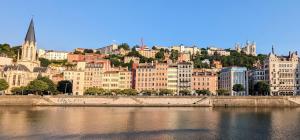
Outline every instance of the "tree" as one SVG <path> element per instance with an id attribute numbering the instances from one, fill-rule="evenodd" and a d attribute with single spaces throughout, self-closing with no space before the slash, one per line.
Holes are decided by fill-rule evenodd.
<path id="1" fill-rule="evenodd" d="M 0 91 L 2 91 L 8 89 L 9 87 L 8 82 L 7 84 L 6 80 L 2 79 L 0 79 Z"/>
<path id="2" fill-rule="evenodd" d="M 72 82 L 71 82 L 67 80 L 61 80 L 63 81 L 59 81 L 57 85 L 57 89 L 59 92 L 66 93 L 72 93 Z"/>
<path id="3" fill-rule="evenodd" d="M 159 91 L 159 95 L 172 95 L 173 93 L 173 91 L 168 89 L 160 89 Z"/>
<path id="4" fill-rule="evenodd" d="M 258 95 L 268 95 L 269 91 L 270 93 L 270 88 L 269 84 L 263 81 L 261 81 L 257 82 L 254 86 L 254 90 L 257 94 L 258 92 Z"/>
<path id="5" fill-rule="evenodd" d="M 39 58 L 39 62 L 40 61 L 42 67 L 48 67 L 51 63 L 48 59 L 44 58 Z"/>
<path id="6" fill-rule="evenodd" d="M 84 49 L 84 53 L 92 53 L 95 52 L 91 49 Z"/>
<path id="7" fill-rule="evenodd" d="M 28 85 L 28 89 L 33 92 L 37 94 L 41 94 L 42 96 L 42 92 L 47 90 L 49 87 L 47 83 L 41 80 L 35 80 L 31 81 Z"/>
<path id="8" fill-rule="evenodd" d="M 118 49 L 124 48 L 122 49 L 126 50 L 130 50 L 130 46 L 126 43 L 121 43 L 123 44 L 118 45 Z"/>
<path id="9" fill-rule="evenodd" d="M 158 47 L 154 46 L 153 45 L 152 50 L 156 50 L 157 48 Z"/>
<path id="10" fill-rule="evenodd" d="M 239 95 L 239 91 L 240 92 L 245 90 L 243 86 L 244 85 L 238 84 L 236 84 L 234 85 L 232 90 L 238 93 Z"/>
<path id="11" fill-rule="evenodd" d="M 154 90 L 143 90 L 141 93 L 144 95 L 151 96 L 152 95 L 156 95 L 158 93 Z"/>
<path id="12" fill-rule="evenodd" d="M 199 95 L 210 95 L 212 93 L 208 90 L 196 90 L 195 92 Z"/>
<path id="13" fill-rule="evenodd" d="M 47 82 L 48 87 L 47 91 L 52 92 L 50 93 L 55 93 L 57 91 L 57 87 L 52 80 L 47 77 L 38 77 L 37 79 L 45 82 L 46 84 Z"/>
<path id="14" fill-rule="evenodd" d="M 105 94 L 105 90 L 101 88 L 94 87 L 90 87 L 92 88 L 87 88 L 89 89 L 85 90 L 84 94 L 87 95 L 104 95 Z"/>
<path id="15" fill-rule="evenodd" d="M 164 49 L 162 48 L 159 50 L 160 51 L 156 53 L 155 56 L 156 59 L 161 60 L 161 61 L 165 59 L 164 53 Z"/>
<path id="16" fill-rule="evenodd" d="M 130 95 L 133 96 L 131 95 L 136 95 L 139 93 L 134 89 L 125 89 L 121 91 L 121 94 L 126 95 Z"/>
<path id="17" fill-rule="evenodd" d="M 20 86 L 22 87 L 13 87 L 11 90 L 11 91 L 13 94 L 22 95 L 27 95 L 28 93 L 28 87 Z"/>
<path id="18" fill-rule="evenodd" d="M 184 90 L 180 90 L 179 93 L 184 96 L 191 95 L 191 91 L 187 89 L 182 89 Z"/>
<path id="19" fill-rule="evenodd" d="M 172 48 L 171 53 L 169 58 L 174 62 L 176 62 L 178 60 L 178 56 L 179 56 L 178 50 L 173 50 Z"/>
<path id="20" fill-rule="evenodd" d="M 217 92 L 217 95 L 222 96 L 227 96 L 225 95 L 229 96 L 230 94 L 230 92 L 228 90 L 224 89 L 219 89 L 215 92 Z"/>

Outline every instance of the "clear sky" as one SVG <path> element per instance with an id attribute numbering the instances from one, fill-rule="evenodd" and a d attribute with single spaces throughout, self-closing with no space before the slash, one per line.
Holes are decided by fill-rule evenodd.
<path id="1" fill-rule="evenodd" d="M 177 45 L 181 44 L 188 45 L 196 45 L 200 47 L 205 47 L 212 45 L 223 48 L 232 48 L 236 42 L 245 43 L 246 40 L 257 42 L 257 53 L 269 53 L 273 43 L 278 54 L 286 54 L 289 50 L 294 51 L 299 51 L 300 37 L 300 0 L 0 0 L 0 43 L 7 43 L 15 45 L 19 45 L 23 42 L 30 20 L 33 14 L 35 24 L 36 36 L 39 48 L 59 50 L 71 50 L 77 47 L 90 48 L 99 48 L 114 42 L 119 43 L 126 42 L 131 45 L 140 44 L 140 38 L 144 38 L 144 43 L 149 46 L 157 45 L 166 46 Z"/>

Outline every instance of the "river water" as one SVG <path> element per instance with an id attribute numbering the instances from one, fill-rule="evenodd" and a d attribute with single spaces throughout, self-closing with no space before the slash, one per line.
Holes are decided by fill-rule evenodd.
<path id="1" fill-rule="evenodd" d="M 182 139 L 186 140 L 201 139 L 205 140 L 212 139 L 239 139 L 246 140 L 263 139 L 275 139 L 300 140 L 300 108 L 209 108 L 189 107 L 181 108 L 177 107 L 171 108 L 165 107 L 161 108 L 155 107 L 151 108 L 139 107 L 0 107 L 0 139 L 88 139 L 113 139 L 117 140 L 122 139 L 132 140 L 139 139 L 146 139 L 165 140 Z"/>

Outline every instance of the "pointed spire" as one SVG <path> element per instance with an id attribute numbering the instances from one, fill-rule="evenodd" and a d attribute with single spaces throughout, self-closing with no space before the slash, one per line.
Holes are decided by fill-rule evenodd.
<path id="1" fill-rule="evenodd" d="M 272 54 L 275 54 L 274 49 L 274 45 L 272 45 Z"/>
<path id="2" fill-rule="evenodd" d="M 31 19 L 31 21 L 26 35 L 25 42 L 27 41 L 32 42 L 32 40 L 35 44 L 36 41 L 34 27 L 33 19 Z"/>

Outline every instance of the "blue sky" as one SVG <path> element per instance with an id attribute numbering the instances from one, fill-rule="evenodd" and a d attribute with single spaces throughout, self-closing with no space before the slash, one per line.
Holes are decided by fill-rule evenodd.
<path id="1" fill-rule="evenodd" d="M 90 48 L 98 48 L 115 42 L 119 43 L 126 42 L 131 45 L 140 44 L 140 38 L 143 38 L 146 45 L 150 46 L 157 45 L 168 46 L 181 44 L 188 45 L 196 45 L 200 47 L 205 47 L 212 45 L 223 48 L 232 48 L 236 42 L 244 43 L 247 40 L 257 42 L 257 53 L 269 53 L 273 43 L 275 46 L 275 51 L 280 54 L 286 54 L 289 50 L 294 51 L 299 51 L 300 37 L 300 0 L 1 0 L 0 25 L 0 43 L 6 43 L 17 45 L 23 42 L 31 18 L 34 14 L 35 27 L 38 45 L 39 48 L 59 50 L 71 50 L 77 47 Z"/>

